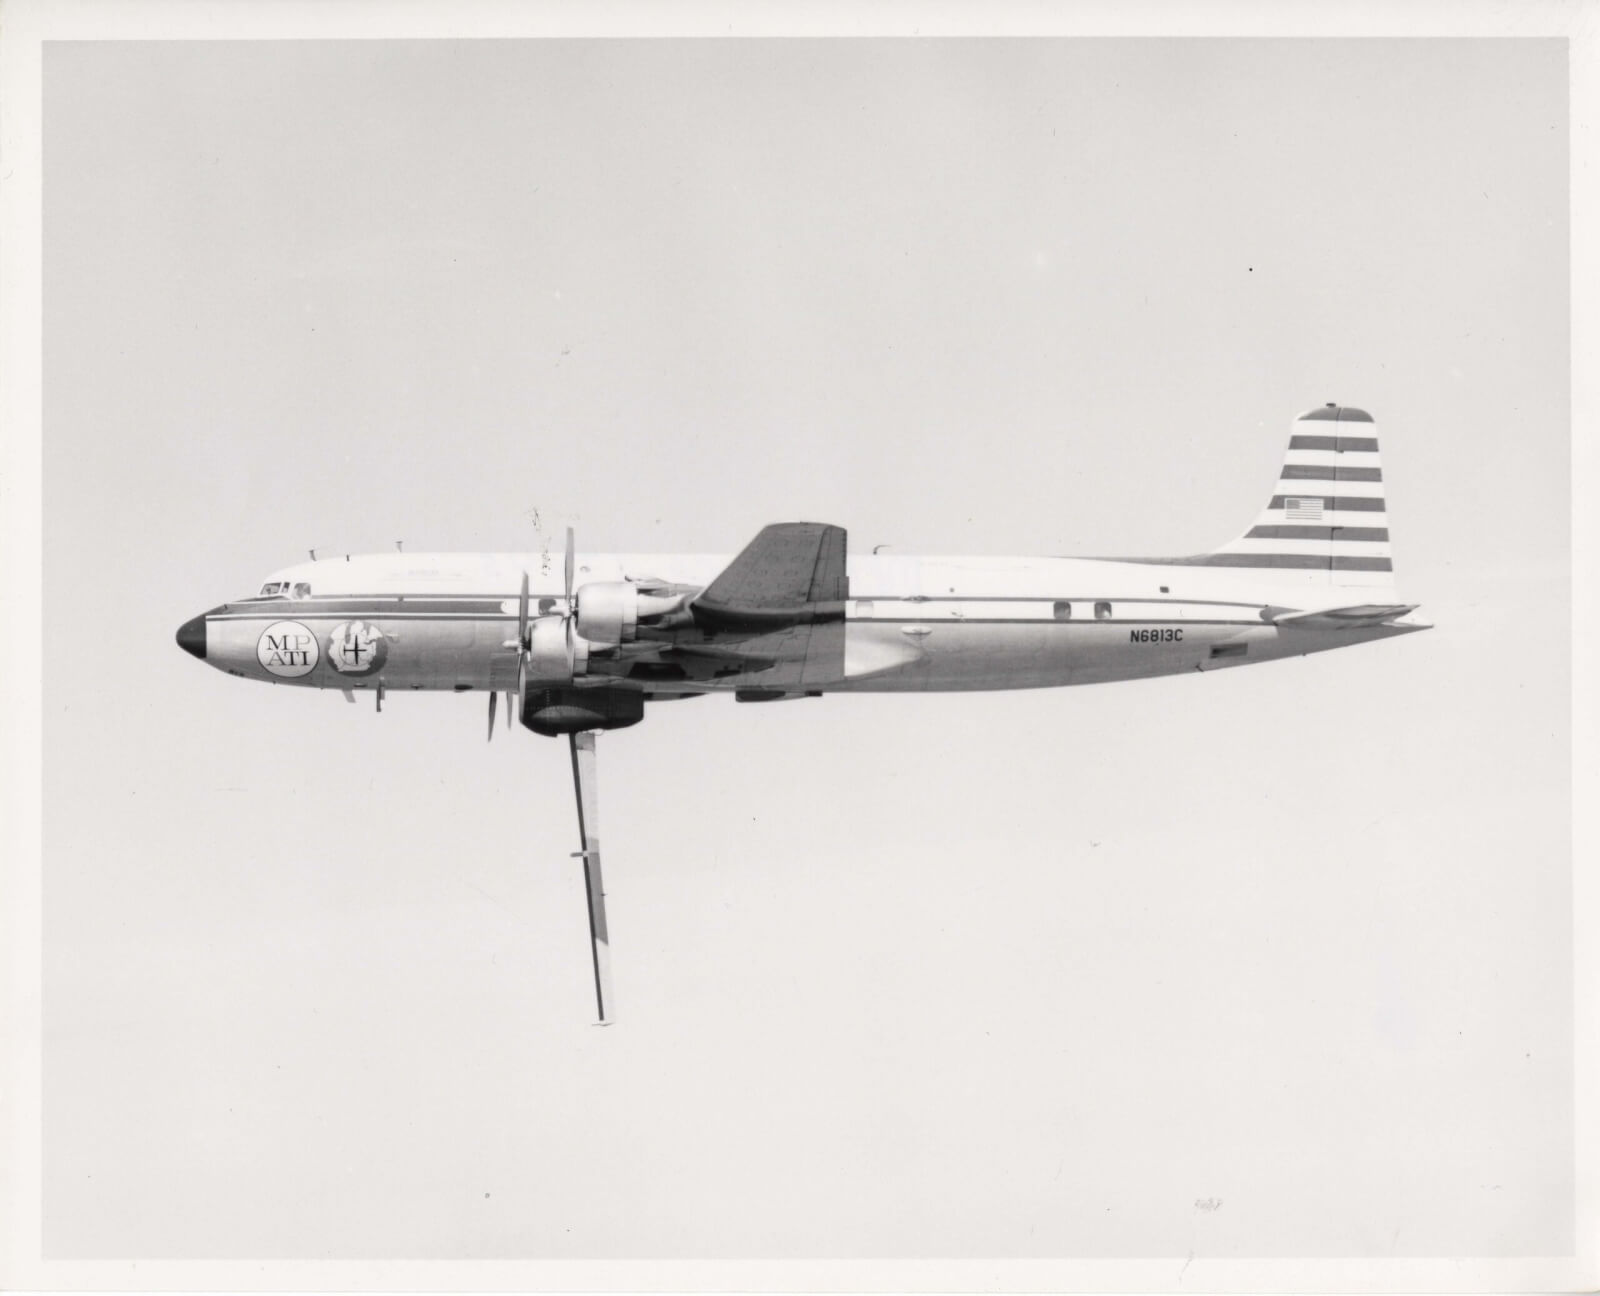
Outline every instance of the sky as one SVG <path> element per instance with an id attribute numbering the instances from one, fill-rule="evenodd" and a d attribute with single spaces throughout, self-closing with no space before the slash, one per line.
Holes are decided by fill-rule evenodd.
<path id="1" fill-rule="evenodd" d="M 54 1257 L 1543 1256 L 1573 1245 L 1566 49 L 1556 41 L 492 41 L 54 43 L 44 59 L 44 1249 Z M 1294 414 L 1333 399 L 1377 417 L 1401 594 L 1438 624 L 1428 634 L 1219 675 L 1022 694 L 834 698 L 763 708 L 712 698 L 664 706 L 598 745 L 618 1024 L 595 1030 L 567 752 L 524 731 L 485 743 L 481 698 L 393 697 L 385 710 L 227 679 L 177 650 L 175 627 L 307 551 L 534 549 L 571 523 L 591 550 L 734 553 L 766 522 L 809 517 L 900 553 L 1170 554 L 1210 549 L 1247 525 L 1269 492 Z"/>

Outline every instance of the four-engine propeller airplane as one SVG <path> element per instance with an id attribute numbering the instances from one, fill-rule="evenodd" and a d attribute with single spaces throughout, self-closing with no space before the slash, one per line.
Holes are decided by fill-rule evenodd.
<path id="1" fill-rule="evenodd" d="M 1296 419 L 1278 484 L 1252 527 L 1215 552 L 1180 558 L 1055 558 L 848 556 L 845 529 L 806 521 L 767 526 L 736 557 L 578 554 L 569 528 L 560 582 L 540 555 L 385 553 L 303 563 L 272 574 L 254 596 L 222 604 L 186 622 L 176 634 L 180 647 L 230 675 L 276 683 L 374 693 L 380 711 L 386 690 L 487 691 L 489 736 L 493 737 L 498 696 L 535 733 L 569 737 L 584 862 L 599 1020 L 610 1021 L 613 1005 L 597 817 L 596 732 L 637 724 L 649 703 L 729 691 L 741 702 L 772 701 L 835 693 L 1043 688 L 1221 669 L 1352 645 L 1429 628 L 1396 598 L 1376 429 L 1368 413 L 1329 404 Z"/>

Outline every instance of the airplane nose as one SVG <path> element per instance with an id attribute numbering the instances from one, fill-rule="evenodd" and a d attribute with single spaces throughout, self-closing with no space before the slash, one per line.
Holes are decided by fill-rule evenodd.
<path id="1" fill-rule="evenodd" d="M 177 643 L 185 651 L 202 660 L 206 658 L 206 618 L 204 614 L 186 621 L 178 630 L 176 636 Z"/>

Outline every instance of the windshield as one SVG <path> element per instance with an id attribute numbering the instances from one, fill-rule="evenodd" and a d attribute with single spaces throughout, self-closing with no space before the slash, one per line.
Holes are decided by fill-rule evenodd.
<path id="1" fill-rule="evenodd" d="M 257 598 L 284 598 L 305 599 L 311 597 L 312 587 L 307 581 L 291 582 L 287 580 L 269 580 L 260 587 Z"/>

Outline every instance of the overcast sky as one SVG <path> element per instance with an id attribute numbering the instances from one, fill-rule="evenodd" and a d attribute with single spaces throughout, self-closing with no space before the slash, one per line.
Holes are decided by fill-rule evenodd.
<path id="1" fill-rule="evenodd" d="M 45 1249 L 58 1257 L 1551 1255 L 1572 1245 L 1566 49 L 1554 41 L 57 43 L 45 57 Z M 1294 413 L 1333 399 L 1377 416 L 1401 594 L 1439 623 L 1432 633 L 1244 671 L 1032 694 L 827 699 L 758 709 L 715 697 L 663 707 L 599 747 L 619 1024 L 595 1030 L 566 747 L 520 731 L 484 744 L 482 698 L 394 697 L 386 710 L 228 679 L 177 651 L 173 630 L 308 549 L 534 549 L 570 521 L 593 550 L 734 552 L 767 521 L 810 517 L 904 553 L 1188 553 L 1245 527 L 1268 496 Z"/>

